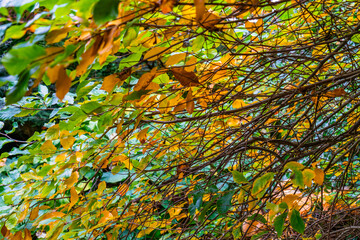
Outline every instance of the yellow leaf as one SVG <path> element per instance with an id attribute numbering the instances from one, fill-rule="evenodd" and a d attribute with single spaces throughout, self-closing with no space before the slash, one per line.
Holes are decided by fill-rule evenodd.
<path id="1" fill-rule="evenodd" d="M 66 188 L 70 188 L 77 182 L 79 177 L 79 173 L 77 171 L 73 171 L 71 175 L 68 179 L 65 180 L 65 185 L 68 187 Z"/>
<path id="2" fill-rule="evenodd" d="M 203 16 L 200 22 L 201 26 L 211 30 L 217 29 L 215 25 L 219 23 L 221 19 L 221 18 L 214 14 L 209 12 L 206 12 Z"/>
<path id="3" fill-rule="evenodd" d="M 319 185 L 322 185 L 324 180 L 324 171 L 321 169 L 315 168 L 314 171 L 315 173 L 314 182 Z"/>
<path id="4" fill-rule="evenodd" d="M 73 206 L 78 202 L 79 198 L 79 197 L 74 187 L 71 187 L 70 192 L 70 200 L 69 209 L 68 207 L 69 211 L 72 207 Z"/>
<path id="5" fill-rule="evenodd" d="M 143 74 L 139 79 L 137 84 L 135 85 L 134 90 L 135 91 L 145 90 L 150 84 L 155 77 L 156 75 L 156 68 L 153 68 L 150 72 Z"/>
<path id="6" fill-rule="evenodd" d="M 184 60 L 186 56 L 186 53 L 181 53 L 179 54 L 175 54 L 170 56 L 166 62 L 165 65 L 167 66 L 171 66 L 176 64 L 179 63 L 179 62 Z"/>
<path id="7" fill-rule="evenodd" d="M 40 148 L 40 149 L 42 152 L 47 154 L 48 153 L 54 153 L 57 149 L 53 144 L 51 140 L 46 140 L 48 141 L 45 141 L 41 147 Z"/>
<path id="8" fill-rule="evenodd" d="M 60 142 L 64 149 L 70 149 L 74 143 L 76 139 L 73 137 L 71 136 L 66 138 L 62 138 L 61 137 Z"/>
<path id="9" fill-rule="evenodd" d="M 157 60 L 160 57 L 164 54 L 167 48 L 168 47 L 155 47 L 151 49 L 144 55 L 144 60 L 153 61 Z"/>
<path id="10" fill-rule="evenodd" d="M 232 105 L 234 109 L 235 108 L 241 108 L 245 106 L 245 104 L 243 100 L 238 99 L 234 101 Z"/>
<path id="11" fill-rule="evenodd" d="M 20 209 L 18 220 L 18 222 L 22 222 L 25 218 L 27 214 L 29 209 L 29 205 L 30 205 L 28 201 L 27 203 L 23 204 L 21 208 Z"/>

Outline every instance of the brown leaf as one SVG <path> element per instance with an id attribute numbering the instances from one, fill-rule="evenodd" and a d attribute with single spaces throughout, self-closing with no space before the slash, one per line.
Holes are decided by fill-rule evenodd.
<path id="1" fill-rule="evenodd" d="M 186 99 L 186 109 L 189 114 L 192 114 L 194 110 L 195 105 L 194 102 L 192 94 L 192 90 L 190 89 L 188 92 Z"/>
<path id="2" fill-rule="evenodd" d="M 180 30 L 181 26 L 176 26 L 172 27 L 168 29 L 165 32 L 164 30 L 163 36 L 164 34 L 165 39 L 169 40 L 176 32 Z"/>
<path id="3" fill-rule="evenodd" d="M 33 209 L 32 210 L 30 214 L 30 218 L 29 216 L 30 221 L 31 221 L 35 220 L 38 216 L 39 211 L 39 207 L 38 206 Z"/>
<path id="4" fill-rule="evenodd" d="M 217 29 L 215 25 L 218 24 L 221 20 L 221 18 L 214 14 L 209 12 L 205 12 L 205 13 L 202 17 L 200 23 L 201 26 L 205 28 L 210 30 L 214 30 Z"/>
<path id="5" fill-rule="evenodd" d="M 156 68 L 153 68 L 150 72 L 143 74 L 139 79 L 137 84 L 135 85 L 134 90 L 135 91 L 145 90 L 149 85 L 155 77 L 156 75 Z"/>
<path id="6" fill-rule="evenodd" d="M 174 76 L 181 84 L 182 85 L 186 87 L 192 86 L 196 86 L 200 84 L 200 83 L 198 80 L 198 78 L 194 72 L 189 72 L 185 70 L 182 68 L 172 68 L 172 70 L 171 70 Z"/>
<path id="7" fill-rule="evenodd" d="M 198 21 L 199 22 L 202 18 L 206 11 L 205 5 L 205 1 L 203 0 L 194 0 L 194 2 L 196 9 L 196 21 Z"/>
<path id="8" fill-rule="evenodd" d="M 58 70 L 58 77 L 56 81 L 56 95 L 61 101 L 69 91 L 71 86 L 71 79 L 67 74 L 65 69 L 63 66 L 59 66 L 61 67 Z"/>
<path id="9" fill-rule="evenodd" d="M 337 88 L 339 89 L 335 89 L 326 93 L 325 96 L 331 98 L 340 97 L 346 94 L 345 90 L 343 89 L 345 88 Z"/>

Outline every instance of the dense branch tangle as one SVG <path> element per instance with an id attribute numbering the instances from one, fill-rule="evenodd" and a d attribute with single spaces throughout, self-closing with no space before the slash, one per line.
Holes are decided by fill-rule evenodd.
<path id="1" fill-rule="evenodd" d="M 86 78 L 94 79 L 95 71 L 88 75 L 95 59 L 96 64 L 120 64 L 115 73 L 102 80 L 102 89 L 108 92 L 78 99 L 82 108 L 64 123 L 50 129 L 66 130 L 84 136 L 75 141 L 74 146 L 53 151 L 48 149 L 49 141 L 55 140 L 50 135 L 42 146 L 48 153 L 43 159 L 55 159 L 59 165 L 47 180 L 57 186 L 55 194 L 27 200 L 33 208 L 41 206 L 44 200 L 66 195 L 77 196 L 80 200 L 69 205 L 54 204 L 53 209 L 69 216 L 61 231 L 88 238 L 135 239 L 146 235 L 151 239 L 243 239 L 259 233 L 263 239 L 276 238 L 279 229 L 274 229 L 274 221 L 280 215 L 290 213 L 285 220 L 284 239 L 296 238 L 303 230 L 292 220 L 298 211 L 306 223 L 304 237 L 313 237 L 319 233 L 328 238 L 355 236 L 358 231 L 358 219 L 348 220 L 357 204 L 359 181 L 358 175 L 359 111 L 359 67 L 358 62 L 360 17 L 358 1 L 255 1 L 244 2 L 226 1 L 209 1 L 204 4 L 198 1 L 121 2 L 118 18 L 103 25 L 96 25 L 91 18 L 87 27 L 75 18 L 69 25 L 80 24 L 79 28 L 66 30 L 67 37 L 66 44 L 77 43 L 75 50 L 59 63 L 58 68 L 68 68 L 73 83 L 82 85 Z M 69 90 L 62 90 L 57 69 L 54 75 L 44 73 L 47 66 L 55 61 L 49 54 L 42 63 L 40 72 L 57 84 L 57 93 L 60 98 Z M 65 187 L 56 179 L 66 168 L 72 168 L 73 183 L 65 182 Z M 121 183 L 115 184 L 103 177 L 110 172 L 124 176 Z M 75 62 L 75 70 L 69 59 L 82 55 L 82 60 Z M 338 210 L 349 213 L 339 221 Z M 87 128 L 90 122 L 96 124 L 91 134 Z M 89 168 L 95 173 L 90 177 L 84 175 Z M 89 107 L 89 101 L 101 103 L 96 107 Z M 342 235 L 341 224 L 348 226 Z"/>

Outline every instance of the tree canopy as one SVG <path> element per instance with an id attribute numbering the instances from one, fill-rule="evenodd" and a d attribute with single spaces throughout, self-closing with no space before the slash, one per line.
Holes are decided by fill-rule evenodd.
<path id="1" fill-rule="evenodd" d="M 2 0 L 0 4 L 1 63 L 6 71 L 0 79 L 0 85 L 5 92 L 0 117 L 0 204 L 0 226 L 2 236 L 8 239 L 174 239 L 354 239 L 359 236 L 360 220 L 360 176 L 359 129 L 360 122 L 359 79 L 360 21 L 359 0 L 313 0 L 142 0 L 136 1 L 120 0 Z M 28 136 L 20 139 L 16 133 Z"/>

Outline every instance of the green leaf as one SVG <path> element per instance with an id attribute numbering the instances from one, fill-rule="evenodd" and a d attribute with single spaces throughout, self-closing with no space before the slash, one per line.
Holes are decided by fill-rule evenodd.
<path id="1" fill-rule="evenodd" d="M 251 194 L 255 196 L 256 195 L 262 192 L 271 181 L 273 178 L 275 174 L 273 173 L 267 173 L 262 176 L 254 180 L 253 187 L 251 191 Z"/>
<path id="2" fill-rule="evenodd" d="M 278 237 L 280 237 L 282 235 L 283 229 L 284 224 L 287 216 L 288 215 L 288 211 L 285 211 L 285 212 L 276 217 L 274 221 L 274 226 L 275 230 L 277 233 Z"/>
<path id="3" fill-rule="evenodd" d="M 129 28 L 126 32 L 123 39 L 123 43 L 125 47 L 129 46 L 133 40 L 137 37 L 138 32 L 133 28 Z"/>
<path id="4" fill-rule="evenodd" d="M 204 218 L 205 218 L 206 214 L 207 213 L 209 209 L 212 209 L 210 208 L 217 206 L 213 203 L 216 201 L 216 198 L 214 198 L 209 202 L 207 203 L 201 212 L 201 213 L 198 219 L 199 219 L 200 222 L 203 222 Z"/>
<path id="5" fill-rule="evenodd" d="M 81 109 L 86 113 L 89 114 L 93 112 L 95 110 L 101 107 L 102 105 L 100 104 L 96 101 L 90 101 L 92 102 L 88 102 L 81 105 Z"/>
<path id="6" fill-rule="evenodd" d="M 9 51 L 2 59 L 1 61 L 4 66 L 10 75 L 16 75 L 20 73 L 29 66 L 30 63 L 39 57 L 45 55 L 46 53 L 43 47 L 42 47 L 35 45 L 31 45 L 33 46 L 29 46 L 20 48 L 14 48 Z"/>
<path id="7" fill-rule="evenodd" d="M 102 174 L 101 181 L 105 181 L 107 183 L 113 183 L 120 182 L 128 177 L 128 175 L 123 173 L 118 173 L 114 175 L 114 174 L 110 172 L 106 172 Z"/>
<path id="8" fill-rule="evenodd" d="M 25 25 L 26 24 L 22 24 L 20 25 L 14 25 L 8 28 L 6 31 L 4 39 L 2 41 L 3 43 L 9 39 L 18 39 L 24 36 L 26 32 L 26 31 L 23 30 Z"/>
<path id="9" fill-rule="evenodd" d="M 302 219 L 299 212 L 297 210 L 293 209 L 291 215 L 290 220 L 290 224 L 294 230 L 302 234 L 303 232 L 304 234 L 305 226 L 304 221 Z"/>
<path id="10" fill-rule="evenodd" d="M 20 101 L 27 91 L 30 74 L 28 70 L 24 70 L 20 75 L 17 83 L 14 88 L 11 89 L 6 95 L 6 105 L 14 104 L 15 103 L 19 101 Z"/>
<path id="11" fill-rule="evenodd" d="M 261 215 L 257 213 L 255 214 L 254 214 L 248 218 L 248 220 L 255 221 L 259 221 L 265 224 L 267 223 L 266 218 L 265 220 L 264 216 Z"/>
<path id="12" fill-rule="evenodd" d="M 7 220 L 6 219 L 5 225 L 8 230 L 9 230 L 13 229 L 16 225 L 18 220 L 16 216 L 16 214 L 12 214 L 12 216 L 11 214 Z"/>
<path id="13" fill-rule="evenodd" d="M 151 91 L 147 90 L 141 90 L 139 91 L 135 91 L 128 95 L 124 97 L 124 100 L 136 100 L 141 98 L 141 97 Z"/>
<path id="14" fill-rule="evenodd" d="M 118 7 L 119 1 L 117 0 L 101 0 L 95 4 L 93 11 L 93 18 L 96 24 L 100 26 L 101 25 L 116 18 L 118 15 Z"/>
<path id="15" fill-rule="evenodd" d="M 231 201 L 232 197 L 234 193 L 234 191 L 231 191 L 222 196 L 217 202 L 217 209 L 219 214 L 226 214 L 226 213 L 231 207 L 232 206 Z"/>
<path id="16" fill-rule="evenodd" d="M 239 184 L 246 183 L 248 183 L 248 180 L 244 177 L 243 173 L 242 173 L 238 171 L 235 170 L 231 172 L 233 176 L 234 181 Z"/>
<path id="17" fill-rule="evenodd" d="M 294 185 L 294 187 L 297 187 L 304 188 L 304 177 L 301 171 L 297 170 L 293 170 L 294 173 L 292 177 L 292 181 Z"/>
<path id="18" fill-rule="evenodd" d="M 290 169 L 293 170 L 299 170 L 304 168 L 304 166 L 300 163 L 294 161 L 290 161 L 292 162 L 288 162 L 284 167 L 284 170 Z"/>

